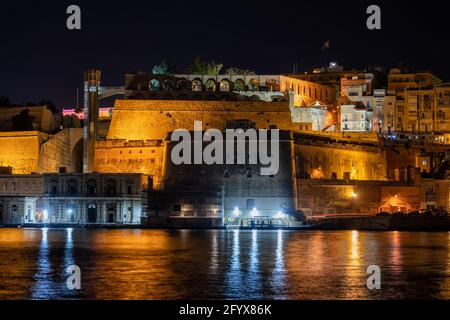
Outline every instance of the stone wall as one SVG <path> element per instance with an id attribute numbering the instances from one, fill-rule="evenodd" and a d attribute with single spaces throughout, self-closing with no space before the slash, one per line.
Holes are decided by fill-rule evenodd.
<path id="1" fill-rule="evenodd" d="M 29 106 L 27 107 L 4 107 L 0 108 L 0 130 L 5 131 L 12 131 L 14 128 L 12 120 L 14 116 L 19 115 L 23 110 L 28 110 L 29 115 L 33 117 L 33 129 L 39 131 L 47 133 L 53 132 L 58 128 L 59 122 L 55 117 L 51 111 L 45 106 Z"/>
<path id="2" fill-rule="evenodd" d="M 354 181 L 350 182 L 325 180 L 307 180 L 297 179 L 298 196 L 297 201 L 298 209 L 303 211 L 307 216 L 318 215 L 332 215 L 375 214 L 382 211 L 393 213 L 399 211 L 407 212 L 420 209 L 420 187 L 418 186 L 397 184 L 385 182 L 358 182 Z"/>
<path id="3" fill-rule="evenodd" d="M 163 101 L 141 100 L 116 100 L 107 139 L 140 140 L 165 140 L 168 133 L 177 129 L 185 129 L 193 132 L 194 126 L 194 121 L 203 121 L 203 129 L 214 128 L 221 130 L 225 129 L 226 121 L 244 119 L 254 122 L 258 129 L 269 128 L 270 125 L 276 125 L 279 129 L 295 131 L 299 126 L 292 123 L 288 102 L 275 102 L 271 103 L 261 102 L 212 101 Z"/>
<path id="4" fill-rule="evenodd" d="M 27 174 L 40 172 L 39 163 L 39 152 L 41 143 L 47 139 L 47 135 L 34 131 L 27 132 L 0 132 L 0 166 L 5 167 L 12 167 L 12 174 Z"/>
<path id="5" fill-rule="evenodd" d="M 256 208 L 261 216 L 274 216 L 280 211 L 287 213 L 294 211 L 294 199 L 292 163 L 292 138 L 289 132 L 282 132 L 280 133 L 279 150 L 279 169 L 277 173 L 270 176 L 261 175 L 261 167 L 269 167 L 258 164 L 237 164 L 191 165 L 187 164 L 175 165 L 170 160 L 170 153 L 172 144 L 168 146 L 167 151 L 164 172 L 164 182 L 163 186 L 165 191 L 176 190 L 181 187 L 191 190 L 223 190 L 223 208 L 225 217 L 233 217 L 233 212 L 236 207 L 240 209 L 242 218 L 249 218 L 252 210 Z M 248 145 L 246 150 L 248 158 Z"/>
<path id="6" fill-rule="evenodd" d="M 96 141 L 95 164 L 95 172 L 104 173 L 142 173 L 153 177 L 154 188 L 159 188 L 163 168 L 164 150 L 164 144 L 161 140 L 151 141 L 152 140 L 140 141 L 112 140 Z"/>
<path id="7" fill-rule="evenodd" d="M 0 150 L 0 167 L 12 167 L 12 174 L 47 173 L 58 172 L 61 167 L 65 167 L 67 171 L 76 171 L 77 164 L 80 160 L 77 154 L 83 150 L 77 150 L 77 145 L 82 137 L 82 129 L 66 129 L 54 135 L 49 135 L 37 131 L 17 132 L 0 132 L 0 143 L 2 147 Z"/>
<path id="8" fill-rule="evenodd" d="M 386 157 L 385 153 L 377 144 L 359 141 L 340 140 L 324 136 L 297 134 L 295 144 L 295 160 L 297 167 L 297 173 L 299 178 L 346 180 L 371 180 L 380 181 L 387 180 L 387 170 Z"/>

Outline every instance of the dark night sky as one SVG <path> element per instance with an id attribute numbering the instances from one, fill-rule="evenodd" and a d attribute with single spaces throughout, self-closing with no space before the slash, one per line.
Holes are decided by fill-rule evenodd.
<path id="1" fill-rule="evenodd" d="M 15 103 L 52 99 L 59 107 L 75 105 L 76 87 L 82 88 L 82 72 L 89 68 L 100 68 L 103 73 L 103 85 L 123 85 L 125 73 L 139 70 L 151 72 L 153 65 L 164 59 L 174 62 L 181 71 L 197 56 L 225 63 L 225 68 L 235 66 L 254 70 L 261 74 L 274 74 L 290 72 L 294 63 L 298 61 L 300 70 L 304 71 L 324 64 L 331 59 L 350 67 L 358 68 L 373 65 L 395 66 L 400 62 L 420 70 L 431 70 L 445 80 L 450 80 L 448 12 L 441 1 L 422 1 L 420 8 L 411 1 L 304 1 L 300 0 L 292 1 L 185 1 L 171 0 L 73 1 L 1 1 L 0 9 L 0 95 L 6 95 Z M 366 7 L 371 4 L 379 4 L 382 10 L 382 31 L 369 31 L 366 27 Z M 82 10 L 82 31 L 70 31 L 66 29 L 66 7 L 71 4 L 78 4 Z M 332 48 L 328 51 L 320 51 L 325 40 L 331 40 Z"/>

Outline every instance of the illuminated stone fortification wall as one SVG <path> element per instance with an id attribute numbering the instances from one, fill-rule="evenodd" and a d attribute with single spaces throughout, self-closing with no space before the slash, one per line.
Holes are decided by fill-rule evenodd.
<path id="1" fill-rule="evenodd" d="M 295 147 L 295 151 L 298 177 L 302 178 L 345 180 L 354 180 L 371 181 L 369 180 L 382 181 L 387 180 L 387 172 L 386 155 L 382 150 L 375 145 L 371 146 L 365 146 L 352 143 L 333 142 L 329 140 L 316 140 L 308 136 L 308 139 L 297 139 Z"/>
<path id="2" fill-rule="evenodd" d="M 160 179 L 162 172 L 164 153 L 164 144 L 161 140 L 157 141 L 137 141 L 115 140 L 96 141 L 95 164 L 95 171 L 101 173 L 142 173 L 154 177 L 154 186 L 158 188 L 160 183 Z"/>
<path id="3" fill-rule="evenodd" d="M 115 106 L 107 138 L 105 141 L 97 141 L 95 160 L 96 166 L 94 171 L 101 172 L 128 173 L 143 173 L 154 177 L 154 183 L 157 188 L 161 182 L 164 154 L 164 146 L 163 142 L 168 136 L 169 132 L 179 129 L 193 130 L 194 121 L 203 121 L 203 129 L 214 128 L 224 130 L 226 126 L 226 121 L 246 119 L 254 122 L 257 128 L 264 128 L 268 129 L 270 125 L 275 125 L 280 129 L 293 130 L 298 126 L 292 123 L 288 103 L 241 102 L 219 101 L 163 101 L 141 100 L 117 100 Z"/>
<path id="4" fill-rule="evenodd" d="M 7 167 L 12 167 L 13 174 L 48 173 L 58 172 L 60 167 L 66 167 L 69 172 L 75 166 L 76 156 L 74 156 L 76 144 L 81 138 L 82 129 L 66 129 L 55 135 L 44 134 L 36 131 L 24 132 L 0 132 L 0 166 Z"/>
<path id="5" fill-rule="evenodd" d="M 65 167 L 68 172 L 73 172 L 80 171 L 82 158 L 81 159 L 82 147 L 81 145 L 82 141 L 82 129 L 77 128 L 75 129 L 66 129 L 53 136 L 50 136 L 48 141 L 42 144 L 40 152 L 40 160 L 39 167 L 41 173 L 54 173 L 58 172 L 60 167 Z"/>
<path id="6" fill-rule="evenodd" d="M 28 110 L 30 116 L 34 117 L 33 122 L 33 129 L 39 131 L 47 133 L 54 131 L 58 128 L 59 122 L 52 113 L 46 106 L 30 106 L 26 107 L 2 107 L 0 110 L 0 129 L 4 131 L 13 131 L 13 117 L 20 114 L 23 110 Z"/>
<path id="7" fill-rule="evenodd" d="M 299 126 L 292 123 L 288 102 L 276 102 L 272 103 L 256 102 L 212 101 L 169 101 L 133 100 L 117 100 L 114 109 L 107 139 L 140 140 L 163 140 L 167 137 L 167 133 L 177 129 L 186 129 L 192 131 L 196 120 L 203 121 L 203 129 L 216 128 L 223 131 L 228 120 L 246 119 L 255 123 L 257 128 L 267 128 L 271 125 L 276 125 L 280 129 L 294 131 Z"/>
<path id="8" fill-rule="evenodd" d="M 0 132 L 0 166 L 13 168 L 13 174 L 28 174 L 39 172 L 39 156 L 40 144 L 45 140 L 47 135 L 42 134 L 36 131 L 31 131 L 29 132 Z"/>
<path id="9" fill-rule="evenodd" d="M 355 214 L 374 214 L 382 211 L 394 213 L 400 210 L 405 212 L 419 210 L 420 206 L 420 187 L 416 186 L 397 185 L 379 182 L 355 182 L 348 184 L 341 183 L 328 180 L 324 181 L 312 180 L 297 180 L 298 197 L 297 200 L 298 209 L 303 211 L 308 216 L 314 215 Z"/>
<path id="10" fill-rule="evenodd" d="M 219 101 L 163 101 L 141 100 L 117 100 L 113 113 L 112 120 L 106 141 L 98 141 L 96 145 L 96 172 L 142 173 L 154 176 L 156 186 L 160 184 L 163 167 L 164 148 L 160 145 L 154 145 L 155 141 L 164 141 L 171 131 L 182 128 L 192 131 L 194 121 L 199 120 L 203 122 L 203 129 L 212 128 L 225 129 L 226 121 L 247 119 L 255 123 L 257 128 L 268 128 L 272 125 L 284 130 L 298 131 L 298 124 L 292 124 L 288 103 L 241 102 Z M 318 132 L 317 134 L 304 137 L 300 135 L 295 147 L 298 177 L 324 178 L 330 179 L 334 176 L 338 179 L 367 180 L 386 180 L 386 165 L 385 154 L 378 146 L 378 138 L 372 134 L 340 134 Z M 309 142 L 303 143 L 305 139 Z"/>

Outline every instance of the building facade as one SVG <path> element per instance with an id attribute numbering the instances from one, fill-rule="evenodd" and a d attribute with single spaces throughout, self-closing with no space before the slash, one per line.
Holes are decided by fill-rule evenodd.
<path id="1" fill-rule="evenodd" d="M 104 224 L 121 225 L 140 224 L 142 215 L 142 206 L 143 192 L 148 186 L 145 176 L 138 174 L 44 174 L 44 186 L 41 211 L 42 219 L 37 222 L 50 223 L 95 224 Z"/>

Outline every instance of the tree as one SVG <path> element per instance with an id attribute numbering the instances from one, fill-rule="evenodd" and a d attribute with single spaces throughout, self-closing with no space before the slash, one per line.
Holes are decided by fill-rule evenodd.
<path id="1" fill-rule="evenodd" d="M 13 124 L 13 129 L 16 131 L 30 131 L 34 130 L 33 123 L 35 117 L 29 115 L 29 109 L 25 109 L 20 112 L 20 114 L 13 116 L 12 120 Z"/>
<path id="2" fill-rule="evenodd" d="M 223 67 L 223 63 L 216 63 L 215 61 L 207 62 L 198 57 L 187 67 L 187 73 L 189 74 L 210 75 L 218 75 Z"/>
<path id="3" fill-rule="evenodd" d="M 169 63 L 163 60 L 160 64 L 154 66 L 152 72 L 153 74 L 158 75 L 175 74 L 176 72 L 176 66 L 173 64 L 169 62 Z"/>
<path id="4" fill-rule="evenodd" d="M 225 73 L 232 76 L 235 75 L 242 75 L 244 76 L 249 75 L 253 75 L 257 74 L 253 71 L 246 69 L 242 69 L 234 67 L 232 68 L 228 68 Z"/>

